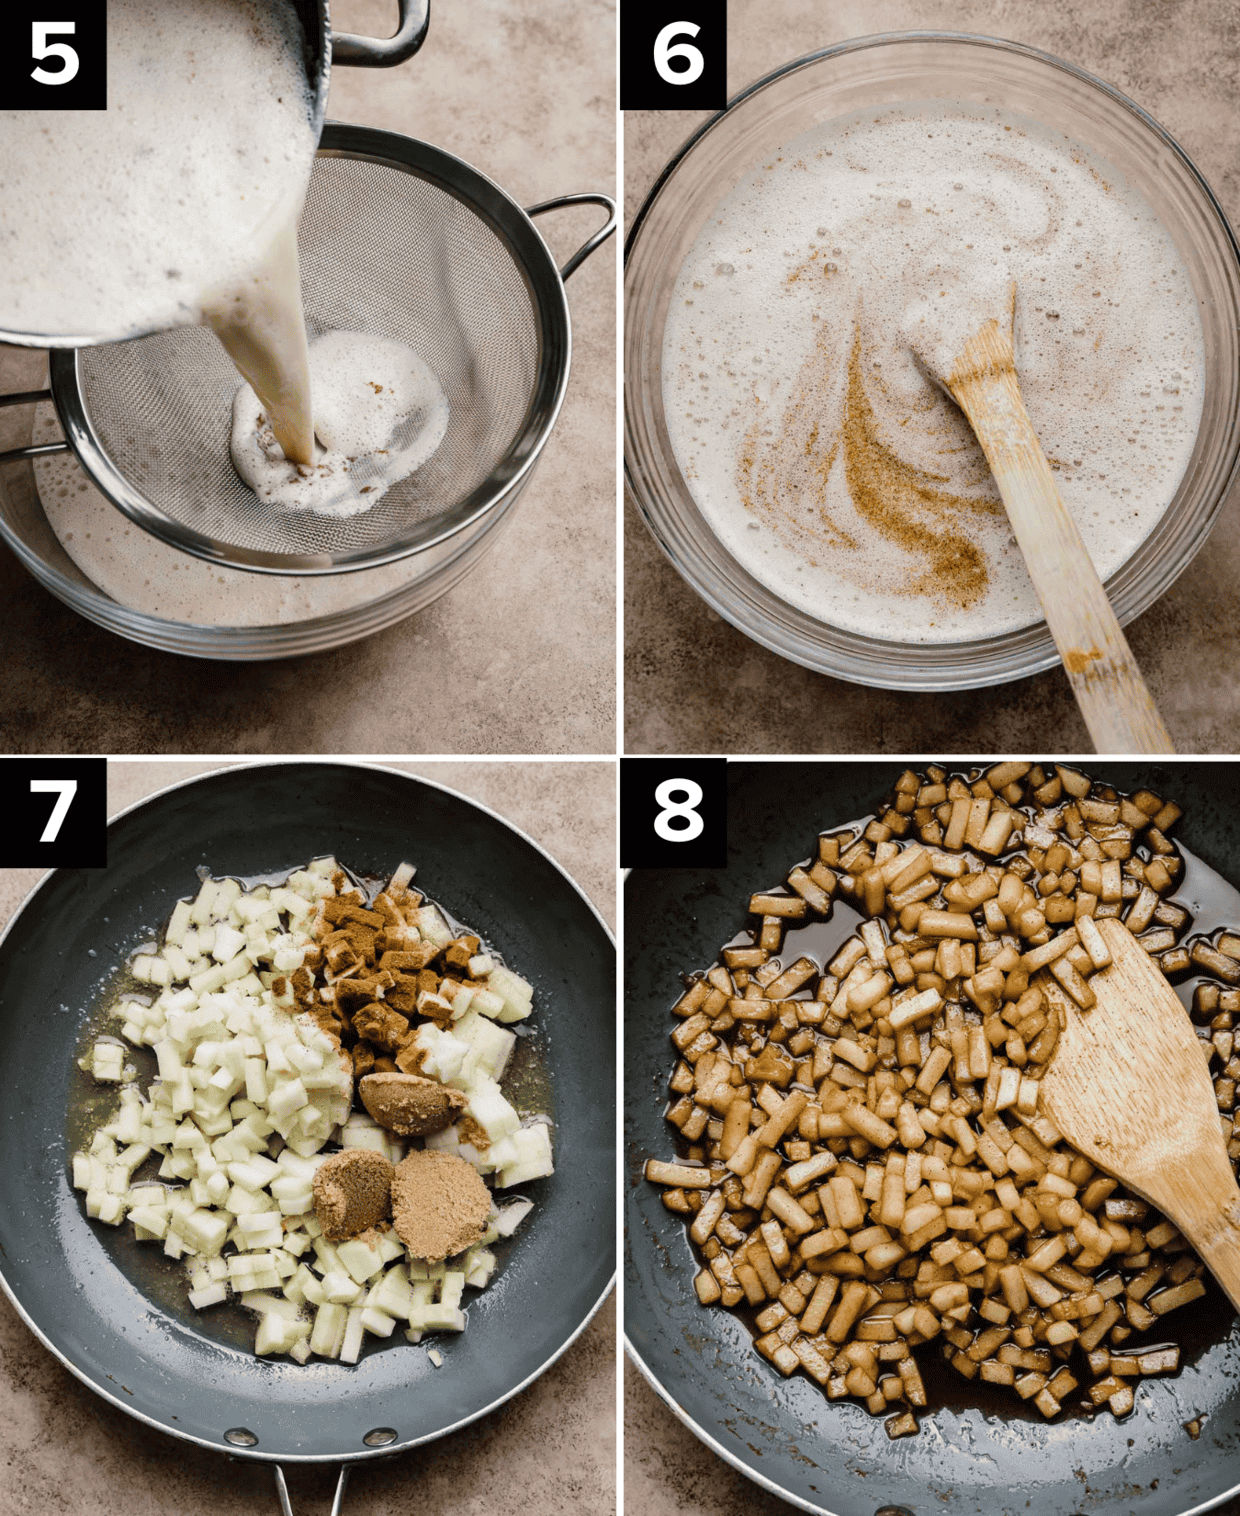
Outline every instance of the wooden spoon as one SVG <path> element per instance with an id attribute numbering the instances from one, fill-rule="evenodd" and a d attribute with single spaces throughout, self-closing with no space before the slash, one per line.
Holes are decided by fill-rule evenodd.
<path id="1" fill-rule="evenodd" d="M 977 299 L 971 301 L 960 329 L 958 304 L 938 302 L 921 307 L 924 331 L 909 336 L 915 354 L 964 411 L 987 458 L 1082 715 L 1098 752 L 1167 753 L 1175 751 L 1074 521 L 1064 505 L 1023 402 L 1015 367 L 1012 337 L 1016 288 L 1012 283 L 1005 313 L 977 323 Z"/>
<path id="2" fill-rule="evenodd" d="M 1240 1312 L 1240 1193 L 1224 1142 L 1204 1045 L 1196 1035 L 1190 1017 L 1152 959 L 1119 919 L 1096 922 L 1113 960 L 1088 981 L 1097 1003 L 1082 1013 L 1053 980 L 1042 986 L 1050 1003 L 1066 1011 L 1066 1023 L 1040 1087 L 1040 1108 L 1065 1139 L 1084 1156 L 1161 1210 L 1184 1234 Z"/>

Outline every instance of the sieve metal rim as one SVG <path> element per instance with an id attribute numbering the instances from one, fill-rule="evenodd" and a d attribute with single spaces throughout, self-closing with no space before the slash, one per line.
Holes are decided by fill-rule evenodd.
<path id="1" fill-rule="evenodd" d="M 480 217 L 505 246 L 530 295 L 539 331 L 538 373 L 517 437 L 486 481 L 452 506 L 379 550 L 371 548 L 338 555 L 270 553 L 226 543 L 184 525 L 152 504 L 115 466 L 94 432 L 83 397 L 79 351 L 57 347 L 49 352 L 49 385 L 67 441 L 89 477 L 106 498 L 142 529 L 175 548 L 214 563 L 260 573 L 310 575 L 343 573 L 381 566 L 442 543 L 475 523 L 530 472 L 549 436 L 566 393 L 571 356 L 571 326 L 563 279 L 575 269 L 578 259 L 570 261 L 563 276 L 531 216 L 579 198 L 567 197 L 525 210 L 491 179 L 455 155 L 409 136 L 373 128 L 327 122 L 316 155 L 373 162 L 430 182 Z M 604 202 L 608 197 L 588 196 L 591 201 Z M 598 237 L 609 234 L 611 222 Z"/>

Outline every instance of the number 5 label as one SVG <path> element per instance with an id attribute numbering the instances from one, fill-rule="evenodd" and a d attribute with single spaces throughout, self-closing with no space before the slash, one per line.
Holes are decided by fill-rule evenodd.
<path id="1" fill-rule="evenodd" d="M 80 59 L 74 48 L 63 42 L 53 42 L 48 39 L 54 34 L 76 34 L 76 22 L 32 22 L 32 56 L 37 59 L 57 58 L 62 64 L 56 71 L 50 72 L 39 65 L 32 70 L 31 77 L 41 84 L 52 85 L 64 85 L 76 78 L 80 68 Z"/>
<path id="2" fill-rule="evenodd" d="M 694 0 L 657 7 L 621 0 L 620 23 L 620 101 L 622 109 L 720 109 L 727 103 L 726 64 L 727 59 L 726 6 L 723 0 Z"/>
<path id="3" fill-rule="evenodd" d="M 52 111 L 64 110 L 85 111 L 107 109 L 107 0 L 40 0 L 40 4 L 0 3 L 0 109 Z"/>
<path id="4" fill-rule="evenodd" d="M 106 807 L 106 760 L 99 758 L 22 758 L 0 759 L 0 795 L 8 824 L 0 836 L 0 867 L 93 868 L 107 866 Z"/>

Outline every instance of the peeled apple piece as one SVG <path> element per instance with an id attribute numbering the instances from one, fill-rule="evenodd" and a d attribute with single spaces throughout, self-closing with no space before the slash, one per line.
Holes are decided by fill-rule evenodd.
<path id="1" fill-rule="evenodd" d="M 333 896 L 334 860 L 324 858 L 291 875 L 285 885 L 244 891 L 236 880 L 204 880 L 194 900 L 176 902 L 161 950 L 137 955 L 130 965 L 144 988 L 116 1013 L 123 1041 L 99 1039 L 82 1062 L 87 1072 L 111 1084 L 134 1078 L 124 1043 L 154 1049 L 161 1077 L 143 1094 L 136 1084 L 123 1085 L 116 1114 L 72 1160 L 74 1186 L 86 1192 L 87 1214 L 113 1226 L 130 1217 L 138 1239 L 158 1242 L 169 1257 L 186 1260 L 190 1304 L 203 1311 L 234 1297 L 257 1314 L 255 1352 L 358 1360 L 366 1334 L 387 1337 L 405 1322 L 412 1342 L 426 1330 L 463 1330 L 462 1289 L 485 1287 L 497 1264 L 485 1243 L 510 1233 L 531 1205 L 523 1199 L 492 1215 L 484 1235 L 450 1269 L 409 1259 L 394 1231 L 333 1247 L 322 1238 L 313 1211 L 313 1179 L 330 1136 L 402 1160 L 406 1144 L 352 1108 L 352 1063 L 308 1013 L 295 1013 L 292 993 L 277 996 L 272 986 L 303 964 L 320 898 Z M 419 1073 L 465 1093 L 493 1140 L 484 1155 L 454 1144 L 481 1171 L 528 1178 L 551 1171 L 547 1134 L 529 1139 L 499 1085 L 516 1040 L 500 1023 L 529 1015 L 533 993 L 528 983 L 480 951 L 470 962 L 472 980 L 443 1001 L 455 1019 L 449 1032 L 428 1024 L 417 1033 L 425 1058 Z M 410 941 L 448 942 L 454 935 L 442 913 L 429 903 L 417 910 L 418 925 L 393 929 Z M 153 1152 L 162 1182 L 132 1183 L 133 1173 Z M 402 888 L 414 871 L 403 864 L 390 888 Z"/>

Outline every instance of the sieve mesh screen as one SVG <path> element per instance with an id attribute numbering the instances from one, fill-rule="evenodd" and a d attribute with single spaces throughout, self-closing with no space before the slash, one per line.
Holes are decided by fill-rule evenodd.
<path id="1" fill-rule="evenodd" d="M 299 229 L 303 298 L 309 338 L 334 329 L 370 332 L 406 343 L 428 363 L 447 396 L 451 412 L 444 442 L 425 465 L 391 487 L 372 509 L 342 520 L 262 502 L 235 474 L 229 456 L 232 400 L 240 378 L 212 332 L 193 326 L 79 352 L 83 409 L 101 447 L 128 482 L 174 522 L 241 549 L 272 553 L 331 555 L 382 552 L 397 542 L 434 535 L 451 511 L 525 455 L 527 423 L 544 356 L 539 319 L 525 272 L 513 251 L 468 198 L 417 172 L 376 159 L 320 154 L 315 163 Z"/>

